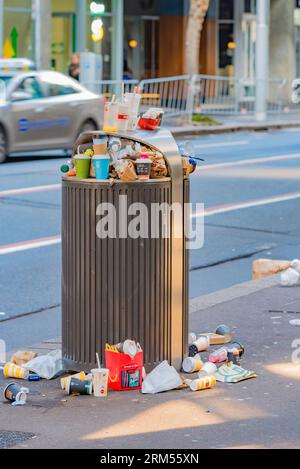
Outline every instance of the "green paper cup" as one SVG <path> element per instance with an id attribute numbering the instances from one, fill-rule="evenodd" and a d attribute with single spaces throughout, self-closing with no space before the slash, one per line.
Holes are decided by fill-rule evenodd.
<path id="1" fill-rule="evenodd" d="M 77 179 L 88 179 L 90 174 L 90 172 L 91 158 L 87 156 L 77 156 L 74 158 L 75 162 L 76 174 Z"/>

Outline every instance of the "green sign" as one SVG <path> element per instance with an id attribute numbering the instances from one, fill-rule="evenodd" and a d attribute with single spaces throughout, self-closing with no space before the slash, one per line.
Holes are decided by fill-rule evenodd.
<path id="1" fill-rule="evenodd" d="M 15 54 L 14 57 L 17 57 L 18 55 L 18 42 L 19 34 L 16 28 L 17 27 L 14 27 L 11 32 L 11 41 L 13 49 Z"/>

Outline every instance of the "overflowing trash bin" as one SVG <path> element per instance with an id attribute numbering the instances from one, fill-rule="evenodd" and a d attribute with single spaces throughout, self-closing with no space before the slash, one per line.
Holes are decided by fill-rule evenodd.
<path id="1" fill-rule="evenodd" d="M 171 133 L 165 129 L 153 132 L 143 131 L 123 134 L 96 132 L 82 133 L 74 147 L 74 159 L 77 172 L 76 178 L 70 169 L 63 178 L 62 215 L 62 252 L 63 260 L 62 293 L 63 351 L 64 368 L 75 371 L 88 371 L 96 366 L 96 353 L 99 353 L 101 363 L 105 362 L 105 351 L 107 344 L 118 344 L 130 338 L 138 342 L 144 351 L 144 366 L 148 372 L 167 359 L 178 371 L 188 352 L 189 268 L 189 257 L 185 240 L 185 203 L 189 202 L 190 186 L 178 147 Z M 105 169 L 105 158 L 95 158 L 93 166 L 83 168 L 92 151 L 101 154 L 101 145 L 107 145 L 111 160 L 116 159 L 114 167 Z M 113 233 L 103 233 L 104 220 L 108 221 L 114 220 Z M 140 236 L 129 234 L 133 224 Z M 181 210 L 167 210 L 174 205 Z M 141 204 L 143 213 L 139 212 L 137 204 Z M 147 165 L 150 158 L 150 176 Z M 123 158 L 117 158 L 123 150 Z M 154 205 L 156 217 L 152 216 Z M 79 170 L 84 172 L 78 178 Z M 107 171 L 109 176 L 102 176 Z"/>

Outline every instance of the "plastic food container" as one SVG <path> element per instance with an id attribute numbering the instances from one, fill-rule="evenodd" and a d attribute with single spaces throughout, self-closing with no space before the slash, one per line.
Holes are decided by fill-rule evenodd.
<path id="1" fill-rule="evenodd" d="M 140 129 L 145 130 L 155 130 L 159 128 L 161 124 L 161 118 L 155 119 L 153 119 L 141 117 L 139 121 L 139 125 Z"/>

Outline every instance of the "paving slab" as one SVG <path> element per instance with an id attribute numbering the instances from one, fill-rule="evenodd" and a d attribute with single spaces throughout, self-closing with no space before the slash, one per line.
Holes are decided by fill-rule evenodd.
<path id="1" fill-rule="evenodd" d="M 96 399 L 92 397 L 68 397 L 60 389 L 59 381 L 28 383 L 31 391 L 26 406 L 17 408 L 5 403 L 0 403 L 0 435 L 27 435 L 28 439 L 15 441 L 9 445 L 15 448 L 44 448 L 153 449 L 250 448 L 300 448 L 300 417 L 299 412 L 300 362 L 294 362 L 292 358 L 300 360 L 300 329 L 290 325 L 290 320 L 300 318 L 300 287 L 286 289 L 279 286 L 278 277 L 246 284 L 193 301 L 190 325 L 191 332 L 208 332 L 221 323 L 226 323 L 234 330 L 235 336 L 245 347 L 246 352 L 242 363 L 245 368 L 257 372 L 258 378 L 233 385 L 219 384 L 214 390 L 192 393 L 189 389 L 150 396 L 134 392 L 124 393 L 110 392 L 107 399 Z M 7 383 L 1 376 L 0 388 Z M 55 344 L 60 345 L 57 338 Z"/>

